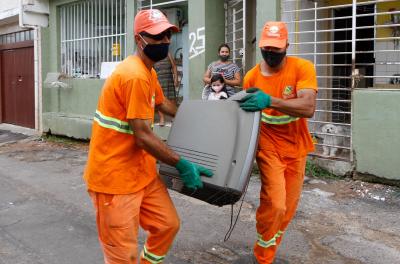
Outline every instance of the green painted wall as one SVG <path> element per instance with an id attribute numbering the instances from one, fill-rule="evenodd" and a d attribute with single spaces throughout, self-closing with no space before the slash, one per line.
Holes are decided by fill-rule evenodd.
<path id="1" fill-rule="evenodd" d="M 280 6 L 280 1 L 278 0 L 257 0 L 256 3 L 256 33 L 257 31 L 256 40 L 256 61 L 259 62 L 262 58 L 260 51 L 259 53 L 258 44 L 259 38 L 263 28 L 264 24 L 268 21 L 276 21 L 280 19 L 280 15 L 281 11 Z"/>
<path id="2" fill-rule="evenodd" d="M 400 180 L 400 116 L 400 110 L 399 106 L 400 96 L 400 90 L 366 89 L 368 90 L 355 90 L 353 99 L 354 105 L 353 125 L 352 129 L 353 143 L 355 158 L 356 171 L 362 173 L 369 174 L 383 178 Z"/>
<path id="3" fill-rule="evenodd" d="M 205 71 L 210 63 L 218 59 L 217 54 L 218 54 L 217 50 L 219 45 L 224 42 L 225 37 L 224 36 L 225 32 L 224 27 L 225 20 L 224 19 L 225 14 L 224 9 L 224 0 L 188 0 L 188 7 L 189 31 L 189 99 L 200 99 L 202 91 L 204 85 L 202 79 Z M 205 49 L 197 49 L 198 55 L 192 50 L 202 46 L 204 42 Z M 203 43 L 202 37 L 205 38 Z"/>
<path id="4" fill-rule="evenodd" d="M 133 54 L 135 50 L 134 36 L 133 29 L 134 22 L 134 18 L 136 14 L 137 4 L 136 6 L 136 1 L 130 1 L 128 0 L 127 3 L 127 54 Z"/>

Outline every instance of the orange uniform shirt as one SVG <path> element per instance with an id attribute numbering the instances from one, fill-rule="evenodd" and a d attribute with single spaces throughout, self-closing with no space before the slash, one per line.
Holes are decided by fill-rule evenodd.
<path id="1" fill-rule="evenodd" d="M 268 108 L 263 110 L 262 124 L 259 142 L 259 148 L 275 151 L 283 156 L 290 157 L 299 157 L 307 155 L 308 152 L 314 151 L 314 147 L 311 136 L 308 130 L 306 118 L 294 118 L 273 109 Z M 290 100 L 297 97 L 297 92 L 303 89 L 313 89 L 317 91 L 317 84 L 315 67 L 310 61 L 295 57 L 287 57 L 287 61 L 283 69 L 271 76 L 262 76 L 259 63 L 245 75 L 243 85 L 244 89 L 251 87 L 255 87 L 259 88 L 266 93 L 274 97 Z"/>
<path id="2" fill-rule="evenodd" d="M 106 80 L 100 96 L 92 128 L 92 134 L 87 165 L 83 176 L 89 189 L 96 192 L 115 194 L 124 194 L 133 193 L 142 189 L 156 177 L 156 160 L 144 150 L 135 146 L 135 135 L 128 123 L 128 119 L 149 119 L 153 122 L 155 105 L 161 104 L 165 99 L 154 69 L 148 70 L 140 58 L 136 56 L 130 56 L 117 66 L 112 75 Z"/>

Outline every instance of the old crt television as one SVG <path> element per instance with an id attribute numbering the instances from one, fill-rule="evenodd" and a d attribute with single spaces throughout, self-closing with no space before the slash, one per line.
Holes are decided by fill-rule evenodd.
<path id="1" fill-rule="evenodd" d="M 239 200 L 245 190 L 250 177 L 258 141 L 261 112 L 246 112 L 241 109 L 235 99 L 242 97 L 243 93 L 229 100 L 210 101 L 192 100 L 182 101 L 170 131 L 167 142 L 168 146 L 185 159 L 203 166 L 213 171 L 214 175 L 210 178 L 202 176 L 204 187 L 195 191 L 187 188 L 183 184 L 176 169 L 163 163 L 160 166 L 159 172 L 167 187 L 184 194 L 218 206 L 233 204 Z"/>

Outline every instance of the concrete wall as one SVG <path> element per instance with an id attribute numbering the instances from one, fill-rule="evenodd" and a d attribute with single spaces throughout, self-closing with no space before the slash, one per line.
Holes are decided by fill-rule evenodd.
<path id="1" fill-rule="evenodd" d="M 13 32 L 21 31 L 22 30 L 19 26 L 18 24 L 19 6 L 19 1 L 13 0 L 4 0 L 1 2 L 0 9 L 0 33 L 1 35 L 6 34 Z"/>
<path id="2" fill-rule="evenodd" d="M 256 47 L 258 47 L 258 43 L 260 35 L 264 25 L 267 21 L 271 21 L 280 20 L 281 15 L 280 2 L 279 0 L 257 0 L 256 3 L 257 7 L 256 8 Z M 258 48 L 256 54 L 256 60 L 257 62 L 261 60 L 262 56 Z"/>
<path id="3" fill-rule="evenodd" d="M 1 3 L 0 8 L 0 12 L 4 12 L 7 13 L 7 11 L 14 9 L 19 9 L 20 2 L 16 0 L 2 0 Z"/>
<path id="4" fill-rule="evenodd" d="M 224 21 L 224 0 L 188 0 L 188 7 L 189 29 L 189 99 L 200 99 L 202 91 L 204 85 L 202 79 L 205 71 L 210 63 L 218 59 L 218 46 L 223 43 L 225 38 Z"/>
<path id="5" fill-rule="evenodd" d="M 353 100 L 354 104 L 353 127 L 352 135 L 353 137 L 353 145 L 355 157 L 355 168 L 357 173 L 370 175 L 392 180 L 400 180 L 400 138 L 399 134 L 400 130 L 400 112 L 399 108 L 400 94 L 400 90 L 365 89 L 363 90 L 355 90 Z"/>

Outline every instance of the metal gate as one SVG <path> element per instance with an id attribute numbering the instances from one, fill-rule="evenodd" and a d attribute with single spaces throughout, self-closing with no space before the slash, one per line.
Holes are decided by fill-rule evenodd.
<path id="1" fill-rule="evenodd" d="M 225 0 L 225 42 L 230 46 L 231 50 L 231 57 L 232 61 L 238 65 L 241 69 L 245 69 L 245 56 L 246 44 L 245 37 L 246 21 L 245 17 L 246 11 L 246 0 Z"/>
<path id="2" fill-rule="evenodd" d="M 159 9 L 169 6 L 177 4 L 182 2 L 186 2 L 189 0 L 166 0 L 162 1 L 146 0 L 137 0 L 137 8 L 138 12 L 140 10 L 150 9 L 154 8 Z"/>
<path id="3" fill-rule="evenodd" d="M 33 31 L 23 31 L 0 36 L 0 122 L 7 123 L 30 128 L 35 128 L 35 98 L 34 75 L 34 53 Z"/>
<path id="4" fill-rule="evenodd" d="M 400 1 L 358 1 L 354 0 L 340 1 L 281 0 L 282 20 L 288 24 L 290 44 L 288 54 L 305 58 L 313 62 L 316 68 L 319 89 L 317 101 L 317 107 L 314 117 L 309 120 L 310 131 L 314 138 L 317 146 L 316 151 L 313 155 L 324 158 L 353 161 L 351 132 L 352 118 L 352 94 L 354 89 L 383 88 L 400 88 Z"/>

